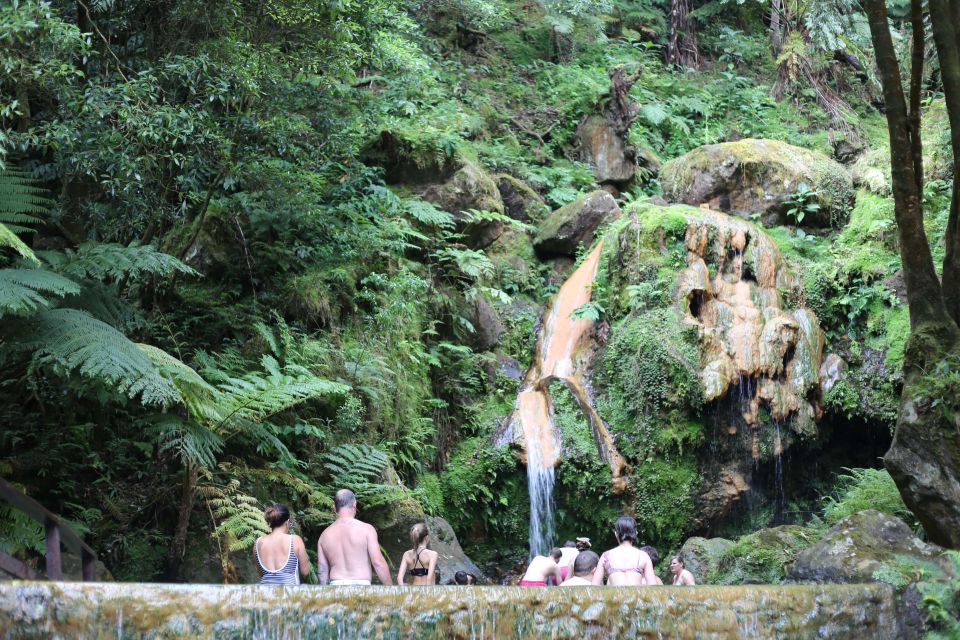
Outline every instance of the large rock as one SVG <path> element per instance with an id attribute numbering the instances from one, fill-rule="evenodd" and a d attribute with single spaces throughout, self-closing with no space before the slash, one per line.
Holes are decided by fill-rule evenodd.
<path id="1" fill-rule="evenodd" d="M 503 214 L 504 207 L 497 184 L 479 165 L 465 159 L 458 170 L 445 183 L 429 186 L 422 192 L 421 197 L 442 209 L 453 214 L 458 228 L 465 236 L 467 244 L 474 249 L 483 248 L 490 245 L 503 233 L 504 225 L 500 220 L 473 220 L 465 212 L 469 210 L 486 211 Z"/>
<path id="2" fill-rule="evenodd" d="M 811 545 L 816 539 L 815 532 L 799 525 L 784 525 L 776 527 L 761 529 L 753 533 L 741 537 L 733 544 L 721 551 L 715 559 L 716 563 L 708 577 L 712 584 L 778 584 L 785 580 L 799 553 Z"/>
<path id="3" fill-rule="evenodd" d="M 613 196 L 602 190 L 597 190 L 574 201 L 551 213 L 539 228 L 534 241 L 534 248 L 538 255 L 559 255 L 571 257 L 575 256 L 579 244 L 590 245 L 593 241 L 597 228 L 619 216 L 620 210 Z"/>
<path id="4" fill-rule="evenodd" d="M 697 584 L 708 584 L 709 577 L 715 574 L 724 552 L 734 545 L 734 541 L 722 538 L 713 538 L 693 537 L 686 540 L 678 554 L 684 562 L 685 568 L 691 572 Z"/>
<path id="5" fill-rule="evenodd" d="M 413 546 L 409 538 L 409 529 L 418 522 L 425 522 L 430 533 L 430 548 L 438 553 L 438 583 L 444 583 L 451 579 L 458 570 L 480 576 L 481 572 L 477 566 L 463 551 L 456 536 L 448 522 L 443 518 L 424 515 L 421 511 L 420 517 L 414 517 L 414 513 L 409 513 L 407 518 L 398 521 L 392 526 L 379 531 L 379 540 L 387 554 L 392 573 L 395 575 L 404 552 Z"/>
<path id="6" fill-rule="evenodd" d="M 486 299 L 479 295 L 473 301 L 473 316 L 472 321 L 474 328 L 471 341 L 476 351 L 490 351 L 499 344 L 503 329 L 503 325 L 497 312 Z"/>
<path id="7" fill-rule="evenodd" d="M 590 164 L 598 183 L 608 182 L 619 185 L 624 185 L 632 181 L 636 173 L 638 155 L 636 149 L 628 145 L 604 117 L 597 115 L 586 117 L 576 132 L 580 159 Z"/>
<path id="8" fill-rule="evenodd" d="M 665 196 L 670 200 L 693 205 L 706 204 L 713 208 L 748 218 L 758 212 L 765 224 L 771 225 L 795 222 L 787 217 L 788 196 L 798 191 L 801 183 L 806 184 L 808 189 L 817 192 L 818 211 L 806 214 L 803 220 L 805 226 L 841 226 L 846 220 L 854 196 L 851 176 L 840 164 L 824 155 L 779 141 L 756 139 L 745 139 L 740 141 L 702 146 L 665 164 L 661 173 L 661 182 Z"/>
<path id="9" fill-rule="evenodd" d="M 550 210 L 538 193 L 522 181 L 508 174 L 498 174 L 495 178 L 504 207 L 504 212 L 512 218 L 524 222 L 538 223 L 548 215 Z"/>
<path id="10" fill-rule="evenodd" d="M 926 543 L 917 538 L 905 523 L 895 517 L 873 510 L 867 510 L 843 518 L 827 531 L 820 541 L 800 553 L 790 573 L 790 579 L 804 581 L 843 583 L 856 583 L 877 581 L 881 571 L 892 568 L 915 567 L 918 571 L 931 564 L 946 572 L 950 571 L 949 563 L 942 556 L 942 548 Z"/>

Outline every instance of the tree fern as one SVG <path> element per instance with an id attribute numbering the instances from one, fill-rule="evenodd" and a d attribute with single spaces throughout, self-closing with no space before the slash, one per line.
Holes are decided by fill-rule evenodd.
<path id="1" fill-rule="evenodd" d="M 203 468 L 213 468 L 216 464 L 218 455 L 224 447 L 223 439 L 208 428 L 192 420 L 186 419 L 174 414 L 161 414 L 146 420 L 145 435 L 157 445 L 160 453 L 170 454 L 177 458 L 184 465 L 190 464 Z"/>
<path id="2" fill-rule="evenodd" d="M 116 329 L 82 311 L 74 309 L 53 309 L 40 312 L 30 318 L 29 327 L 21 327 L 16 333 L 16 348 L 33 351 L 35 363 L 52 365 L 66 373 L 77 371 L 83 376 L 104 382 L 116 388 L 118 392 L 132 398 L 140 395 L 144 404 L 168 404 L 180 401 L 181 397 L 173 383 L 167 378 L 161 375 L 146 354 L 134 343 Z"/>
<path id="3" fill-rule="evenodd" d="M 431 227 L 435 227 L 443 229 L 452 229 L 455 224 L 453 216 L 449 213 L 438 208 L 433 204 L 427 201 L 410 199 L 405 201 L 405 209 L 408 215 L 419 223 Z"/>
<path id="4" fill-rule="evenodd" d="M 207 423 L 218 420 L 217 403 L 217 390 L 205 380 L 193 369 L 177 358 L 159 348 L 138 342 L 137 347 L 146 355 L 161 375 L 170 380 L 177 390 L 181 401 L 186 407 L 195 420 Z"/>
<path id="5" fill-rule="evenodd" d="M 43 189 L 34 185 L 28 175 L 20 169 L 9 167 L 0 168 L 0 247 L 10 247 L 21 256 L 33 262 L 38 262 L 32 251 L 16 234 L 32 231 L 23 225 L 40 223 L 40 219 L 33 214 L 43 213 L 49 209 L 51 202 Z"/>
<path id="6" fill-rule="evenodd" d="M 55 273 L 42 269 L 0 269 L 0 318 L 4 315 L 28 315 L 49 306 L 49 296 L 63 296 L 80 293 L 80 287 L 75 282 Z"/>

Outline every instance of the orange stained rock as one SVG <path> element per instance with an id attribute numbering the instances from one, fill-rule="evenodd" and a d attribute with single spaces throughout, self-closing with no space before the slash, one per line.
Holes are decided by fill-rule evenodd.
<path id="1" fill-rule="evenodd" d="M 535 387 L 519 393 L 517 403 L 520 422 L 526 446 L 528 465 L 531 455 L 538 455 L 540 464 L 544 467 L 554 467 L 558 458 L 558 436 L 555 429 L 549 407 L 546 392 Z"/>

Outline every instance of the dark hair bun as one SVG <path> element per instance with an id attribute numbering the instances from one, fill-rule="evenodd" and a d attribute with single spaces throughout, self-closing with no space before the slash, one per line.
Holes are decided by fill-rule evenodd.
<path id="1" fill-rule="evenodd" d="M 279 504 L 274 504 L 266 509 L 264 513 L 265 520 L 272 530 L 282 525 L 290 519 L 290 514 L 288 509 L 285 505 Z"/>

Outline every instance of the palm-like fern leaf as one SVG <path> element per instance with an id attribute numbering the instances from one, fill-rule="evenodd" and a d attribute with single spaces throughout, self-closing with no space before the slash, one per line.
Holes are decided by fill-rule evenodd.
<path id="1" fill-rule="evenodd" d="M 41 311 L 30 318 L 29 327 L 21 328 L 16 344 L 19 349 L 34 351 L 34 357 L 40 364 L 52 364 L 66 372 L 79 371 L 81 375 L 107 383 L 132 398 L 140 395 L 144 404 L 167 404 L 179 402 L 181 397 L 173 383 L 161 374 L 140 348 L 116 329 L 80 310 L 63 308 Z"/>
<path id="2" fill-rule="evenodd" d="M 6 314 L 17 315 L 28 315 L 50 304 L 47 295 L 62 296 L 79 293 L 80 287 L 75 282 L 53 272 L 42 269 L 0 269 L 0 317 Z"/>
<path id="3" fill-rule="evenodd" d="M 248 550 L 259 536 L 270 533 L 263 516 L 260 504 L 256 499 L 241 492 L 239 480 L 233 478 L 227 485 L 203 484 L 197 486 L 198 492 L 206 501 L 216 525 L 213 535 L 225 537 L 227 546 L 230 551 Z"/>
<path id="4" fill-rule="evenodd" d="M 8 226 L 0 221 L 0 247 L 10 247 L 21 256 L 35 263 L 40 264 L 30 248 L 21 240 L 17 236 Z"/>
<path id="5" fill-rule="evenodd" d="M 386 484 L 379 481 L 390 463 L 386 453 L 372 446 L 347 444 L 341 446 L 326 454 L 324 466 L 330 472 L 333 484 L 338 488 L 349 488 L 369 506 L 373 506 L 397 500 L 405 493 L 403 487 L 395 484 Z"/>
<path id="6" fill-rule="evenodd" d="M 174 414 L 161 414 L 150 419 L 145 430 L 147 437 L 157 444 L 161 453 L 172 453 L 184 464 L 191 464 L 204 468 L 211 468 L 216 465 L 217 454 L 223 449 L 224 442 L 218 435 L 209 429 L 191 420 L 185 420 Z"/>
<path id="7" fill-rule="evenodd" d="M 67 275 L 101 281 L 109 279 L 114 281 L 124 278 L 136 280 L 145 275 L 156 275 L 164 277 L 179 273 L 197 276 L 197 272 L 173 256 L 163 253 L 148 245 L 142 246 L 87 242 L 79 246 L 75 251 L 71 250 L 61 253 L 43 254 L 54 268 Z"/>
<path id="8" fill-rule="evenodd" d="M 23 257 L 35 262 L 36 258 L 31 250 L 16 234 L 31 231 L 25 224 L 34 224 L 40 221 L 34 214 L 45 212 L 51 204 L 43 189 L 33 185 L 28 175 L 21 170 L 8 167 L 0 170 L 0 247 L 10 247 Z"/>
<path id="9" fill-rule="evenodd" d="M 160 374 L 171 381 L 179 393 L 182 402 L 186 407 L 193 418 L 199 422 L 208 424 L 218 419 L 217 401 L 217 390 L 200 376 L 195 370 L 167 352 L 148 344 L 138 343 L 138 348 L 149 358 Z"/>

